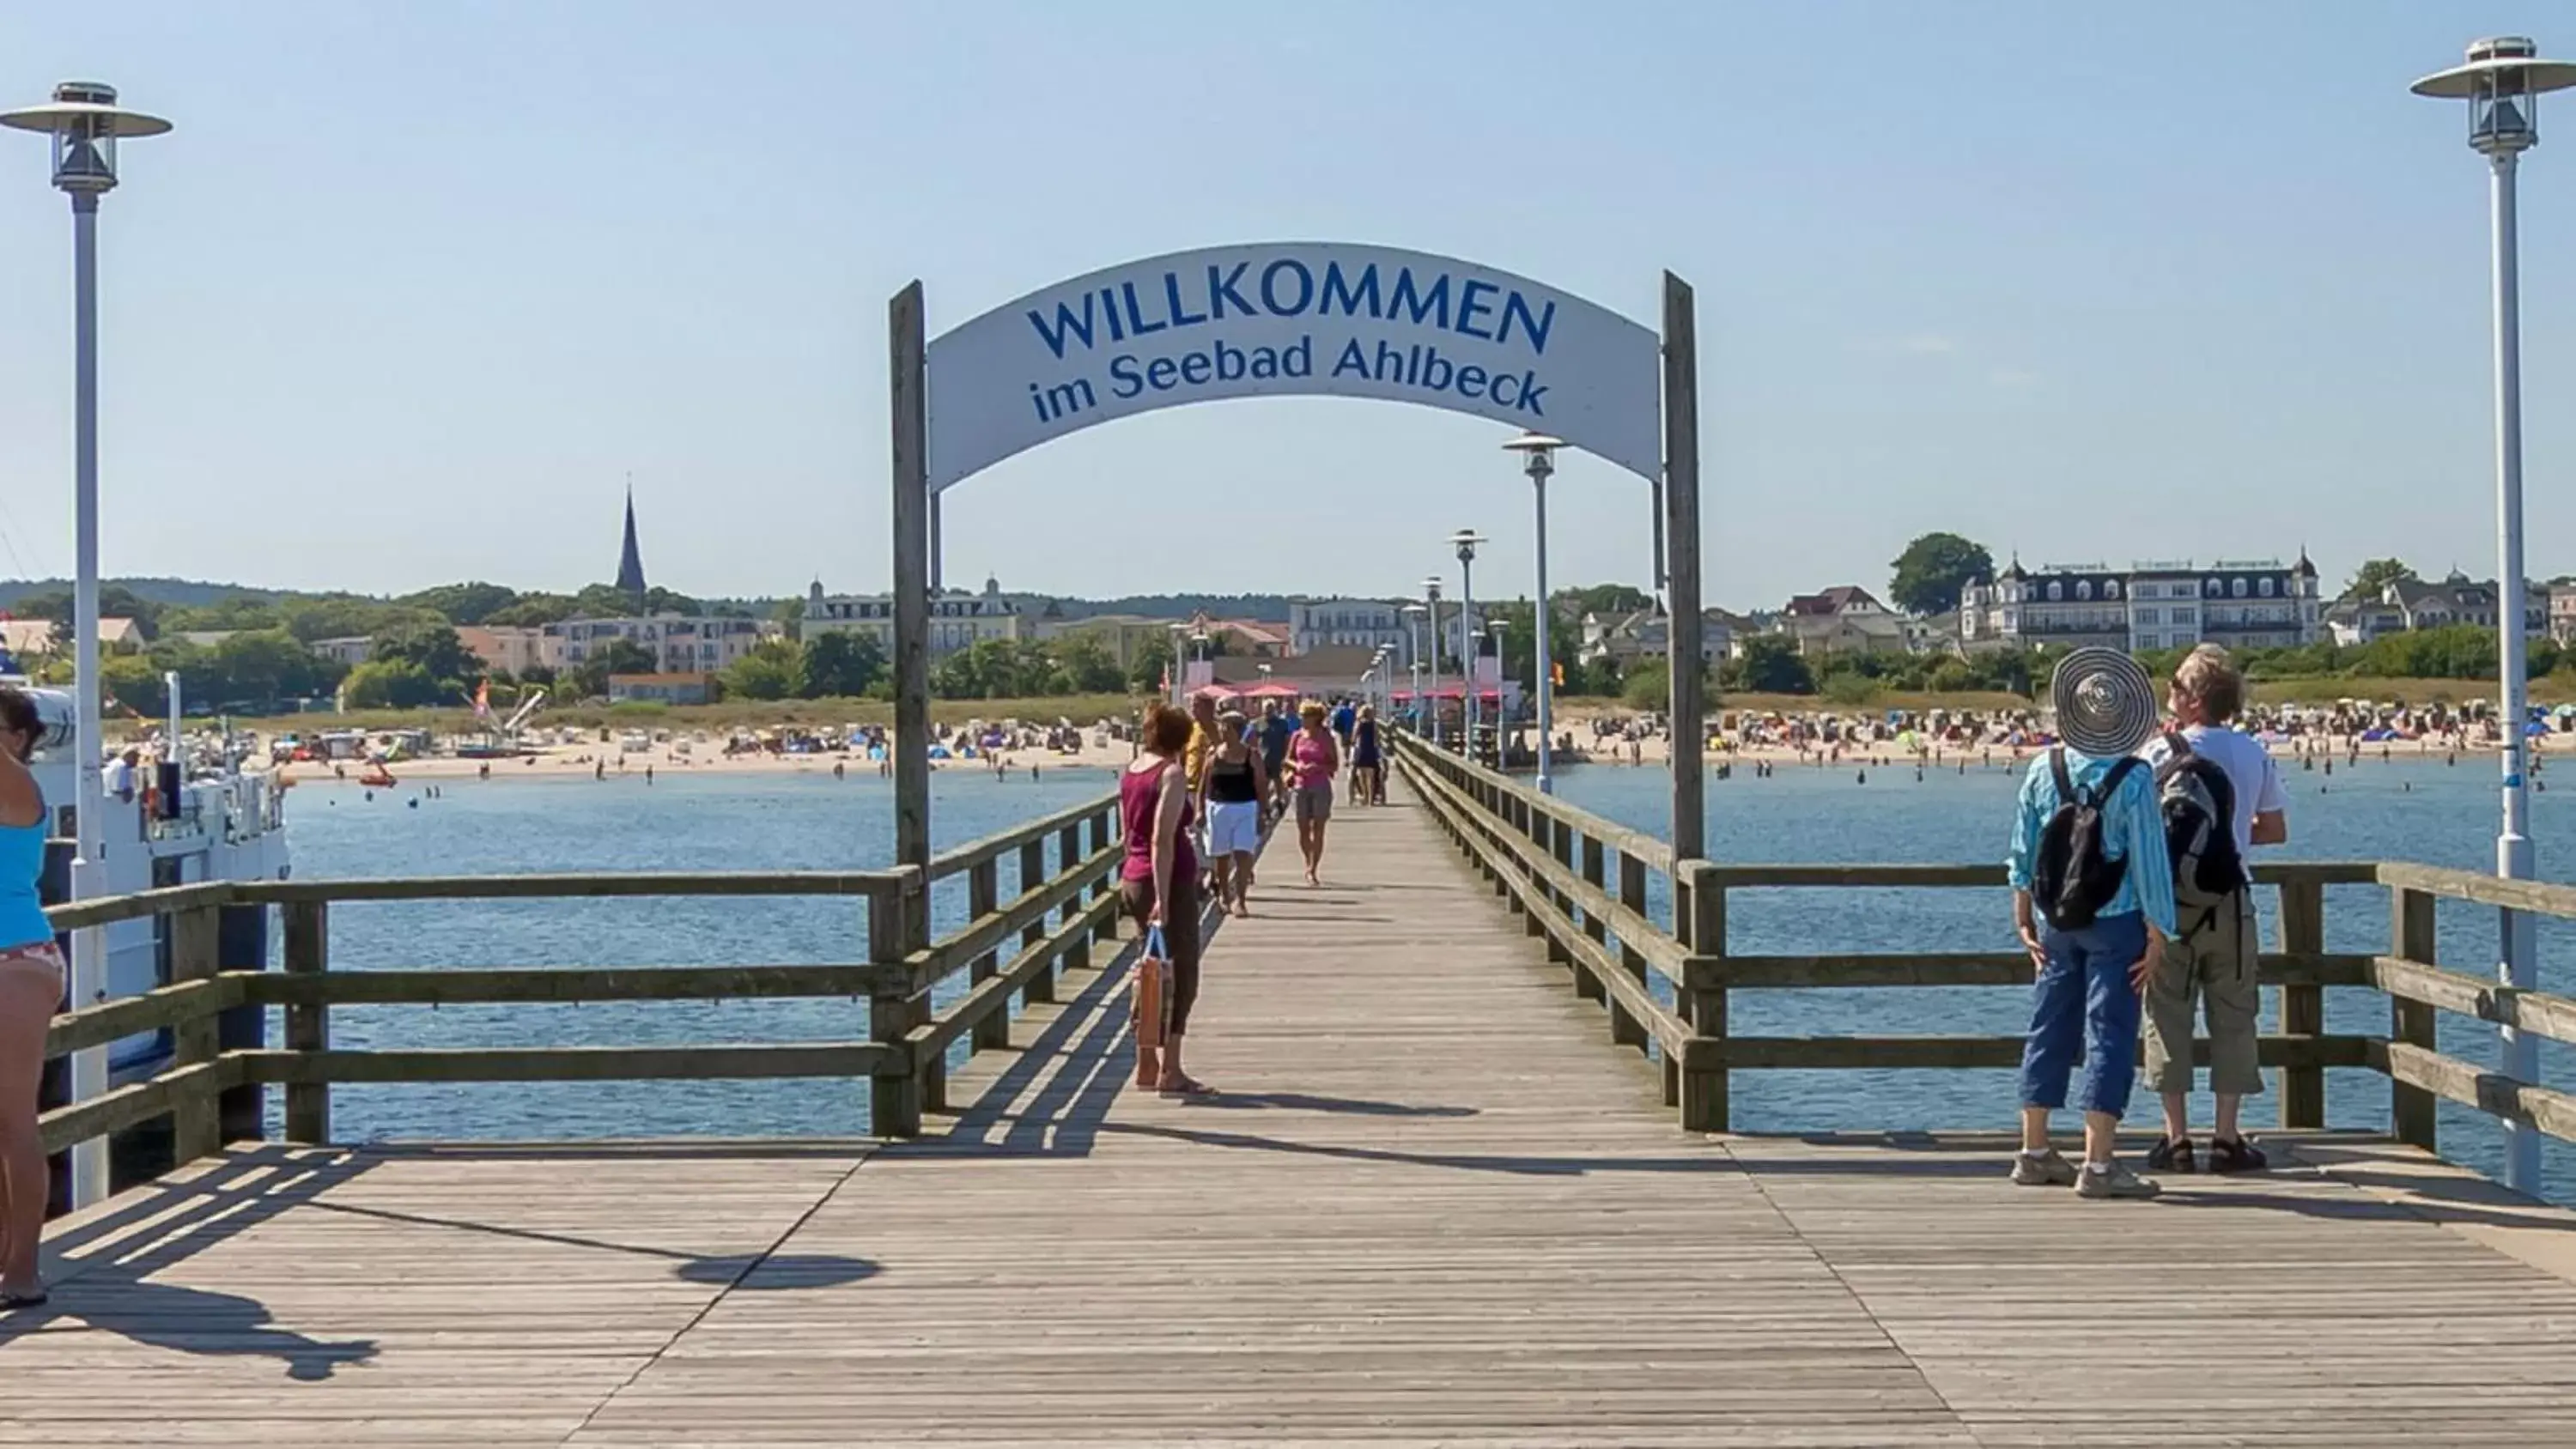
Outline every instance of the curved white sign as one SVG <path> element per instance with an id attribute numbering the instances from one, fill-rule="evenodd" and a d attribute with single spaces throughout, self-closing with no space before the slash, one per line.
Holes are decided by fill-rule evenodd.
<path id="1" fill-rule="evenodd" d="M 1556 436 L 1652 480 L 1661 469 L 1659 340 L 1654 332 L 1602 307 L 1517 276 L 1459 260 L 1387 248 L 1323 242 L 1214 247 L 1133 262 L 1056 284 L 977 317 L 929 342 L 926 355 L 928 482 L 934 493 L 1018 452 L 1084 427 L 1156 409 L 1222 398 L 1321 395 L 1386 399 L 1472 414 Z"/>

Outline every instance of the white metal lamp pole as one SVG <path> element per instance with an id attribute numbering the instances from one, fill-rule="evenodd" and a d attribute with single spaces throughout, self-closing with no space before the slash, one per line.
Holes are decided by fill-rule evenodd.
<path id="1" fill-rule="evenodd" d="M 1536 607 L 1534 617 L 1534 673 L 1538 742 L 1536 787 L 1541 794 L 1552 794 L 1552 666 L 1549 635 L 1550 604 L 1547 565 L 1547 528 L 1546 483 L 1553 470 L 1553 451 L 1563 443 L 1559 439 L 1542 434 L 1528 433 L 1502 446 L 1525 455 L 1525 471 L 1533 483 L 1536 506 Z"/>
<path id="2" fill-rule="evenodd" d="M 75 316 L 75 501 L 76 823 L 70 887 L 74 901 L 101 895 L 103 723 L 99 667 L 96 218 L 99 199 L 116 185 L 116 143 L 120 138 L 156 136 L 172 128 L 164 119 L 117 107 L 114 87 L 94 82 L 64 82 L 55 88 L 51 104 L 0 113 L 0 125 L 53 136 L 53 184 L 69 196 L 73 215 Z M 104 940 L 95 926 L 73 932 L 69 1005 L 75 1009 L 96 1003 L 106 994 Z M 72 1198 L 75 1208 L 101 1202 L 108 1192 L 107 1142 L 96 1137 L 72 1149 Z M 104 1047 L 73 1054 L 69 1095 L 74 1103 L 99 1096 L 106 1088 L 106 1051 Z"/>
<path id="3" fill-rule="evenodd" d="M 2414 82 L 2414 94 L 2470 101 L 2469 145 L 2489 159 L 2491 172 L 2494 375 L 2500 569 L 2499 600 L 2502 822 L 2497 844 L 2497 874 L 2507 879 L 2529 879 L 2534 873 L 2525 770 L 2527 699 L 2525 675 L 2527 589 L 2524 571 L 2516 179 L 2519 154 L 2537 144 L 2536 97 L 2543 92 L 2576 85 L 2576 64 L 2540 60 L 2530 39 L 2506 36 L 2470 44 L 2464 64 Z M 2500 910 L 2500 976 L 2507 986 L 2525 990 L 2538 988 L 2534 919 L 2518 910 Z M 2540 1137 L 2530 1125 L 2507 1119 L 2506 1183 L 2521 1193 L 2539 1192 Z M 2536 1042 L 2512 1027 L 2502 1027 L 2502 1064 L 2506 1074 L 2525 1082 L 2537 1081 Z"/>
<path id="4" fill-rule="evenodd" d="M 1461 665 L 1464 676 L 1462 715 L 1464 751 L 1471 759 L 1475 757 L 1479 714 L 1477 663 L 1481 650 L 1474 617 L 1472 569 L 1476 546 L 1488 540 L 1469 529 L 1460 529 L 1449 537 L 1461 565 L 1461 584 L 1459 626 L 1461 638 Z"/>
<path id="5" fill-rule="evenodd" d="M 1422 582 L 1427 613 L 1428 669 L 1428 738 L 1435 747 L 1440 743 L 1440 717 L 1437 698 L 1439 675 L 1438 652 L 1441 644 L 1440 625 L 1437 607 L 1440 600 L 1441 583 L 1437 577 L 1429 577 Z"/>

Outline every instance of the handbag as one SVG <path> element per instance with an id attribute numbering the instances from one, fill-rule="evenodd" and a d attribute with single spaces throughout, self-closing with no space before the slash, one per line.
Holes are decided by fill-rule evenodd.
<path id="1" fill-rule="evenodd" d="M 1147 930 L 1137 967 L 1132 1002 L 1137 1044 L 1141 1047 L 1159 1047 L 1164 1044 L 1169 1025 L 1171 1005 L 1171 962 L 1161 926 L 1150 926 Z"/>

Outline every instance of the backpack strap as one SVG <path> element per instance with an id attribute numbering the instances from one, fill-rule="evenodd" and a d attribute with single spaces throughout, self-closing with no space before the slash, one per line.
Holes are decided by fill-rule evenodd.
<path id="1" fill-rule="evenodd" d="M 2055 786 L 2061 803 L 2073 803 L 2078 795 L 2065 763 L 2064 746 L 2053 746 L 2049 758 Z"/>
<path id="2" fill-rule="evenodd" d="M 2097 801 L 2106 802 L 2113 797 L 2129 773 L 2142 764 L 2138 757 L 2130 754 L 2116 761 L 2100 782 Z"/>

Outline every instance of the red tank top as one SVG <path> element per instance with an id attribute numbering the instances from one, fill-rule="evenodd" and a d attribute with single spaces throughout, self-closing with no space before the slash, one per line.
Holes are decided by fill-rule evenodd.
<path id="1" fill-rule="evenodd" d="M 1132 769 L 1122 771 L 1120 785 L 1121 813 L 1125 845 L 1122 880 L 1149 881 L 1153 878 L 1152 854 L 1153 834 L 1165 771 L 1160 769 L 1140 772 Z M 1177 879 L 1194 879 L 1198 869 L 1191 833 L 1195 810 L 1185 796 L 1171 867 Z"/>

